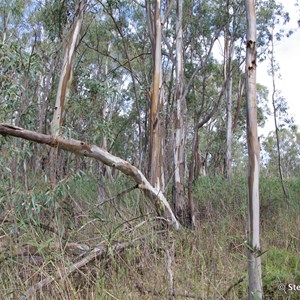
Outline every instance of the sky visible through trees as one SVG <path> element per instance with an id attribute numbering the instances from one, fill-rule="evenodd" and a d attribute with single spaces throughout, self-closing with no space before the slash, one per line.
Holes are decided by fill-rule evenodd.
<path id="1" fill-rule="evenodd" d="M 222 221 L 228 215 L 228 224 L 244 229 L 242 247 L 247 256 L 249 275 L 248 299 L 262 298 L 266 282 L 262 281 L 260 231 L 266 230 L 260 216 L 261 211 L 265 221 L 277 216 L 281 207 L 297 206 L 297 181 L 300 176 L 300 128 L 298 92 L 299 7 L 296 0 L 282 3 L 273 0 L 206 0 L 202 1 L 184 0 L 77 0 L 71 1 L 51 0 L 39 1 L 3 0 L 0 5 L 0 205 L 0 222 L 19 225 L 21 219 L 26 226 L 37 226 L 58 236 L 61 243 L 69 243 L 70 231 L 73 235 L 86 228 L 86 235 L 93 237 L 105 236 L 104 245 L 113 245 L 114 252 L 131 246 L 134 241 L 146 241 L 150 226 L 155 235 L 168 234 L 164 250 L 167 268 L 167 292 L 169 299 L 174 299 L 176 292 L 174 277 L 175 260 L 179 239 L 173 237 L 170 228 L 185 232 L 182 238 L 190 239 L 189 232 L 196 232 L 199 238 L 209 222 Z M 24 299 L 46 285 L 47 279 L 22 290 Z M 130 242 L 123 243 L 119 237 L 139 231 L 146 223 L 149 227 L 137 237 L 130 236 Z M 91 244 L 87 247 L 102 258 L 104 251 Z M 103 230 L 88 226 L 99 221 L 105 223 Z M 93 258 L 88 255 L 78 264 L 87 266 Z M 76 263 L 71 258 L 73 266 L 68 269 L 66 277 L 76 271 Z M 271 183 L 269 191 L 259 190 L 261 175 L 263 187 Z M 294 248 L 298 249 L 298 242 L 288 235 Z M 77 196 L 75 186 L 84 181 Z M 3 232 L 3 236 L 11 243 L 10 235 Z M 118 242 L 114 243 L 114 235 L 119 232 Z M 60 269 L 49 271 L 58 276 Z M 219 191 L 215 199 L 212 190 Z M 53 246 L 51 237 L 46 244 Z M 271 293 L 270 283 L 265 292 Z M 130 221 L 139 222 L 132 227 Z M 8 218 L 5 211 L 14 217 Z M 237 285 L 244 281 L 240 278 Z"/>

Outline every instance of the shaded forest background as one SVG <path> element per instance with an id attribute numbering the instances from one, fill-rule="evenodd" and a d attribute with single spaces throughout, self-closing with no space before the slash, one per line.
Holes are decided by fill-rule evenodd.
<path id="1" fill-rule="evenodd" d="M 21 299 L 22 295 L 36 299 L 243 299 L 247 296 L 246 226 L 247 222 L 247 148 L 245 82 L 246 28 L 244 1 L 183 1 L 181 19 L 177 1 L 162 1 L 159 11 L 156 1 L 17 1 L 5 0 L 0 5 L 1 34 L 0 57 L 0 122 L 46 134 L 57 134 L 67 140 L 72 138 L 98 146 L 138 168 L 154 186 L 165 195 L 177 217 L 185 227 L 179 233 L 167 229 L 162 207 L 139 191 L 135 183 L 120 172 L 97 161 L 58 149 L 6 136 L 0 136 L 0 294 L 6 299 Z M 267 117 L 273 118 L 276 130 L 259 139 L 261 153 L 260 172 L 263 280 L 266 299 L 279 299 L 284 293 L 278 289 L 279 284 L 300 283 L 299 237 L 300 169 L 300 131 L 288 114 L 288 104 L 275 86 L 280 74 L 274 44 L 283 37 L 293 34 L 294 29 L 283 6 L 271 0 L 259 0 L 257 4 L 257 61 L 269 60 L 273 86 L 271 92 L 261 83 L 257 83 L 258 121 L 262 127 Z M 57 98 L 63 93 L 62 113 L 58 128 L 54 128 Z M 71 54 L 72 38 L 79 20 L 82 24 Z M 292 299 L 299 299 L 299 293 L 287 291 Z M 64 68 L 68 51 L 70 55 L 66 74 Z M 272 105 L 267 104 L 271 93 Z"/>

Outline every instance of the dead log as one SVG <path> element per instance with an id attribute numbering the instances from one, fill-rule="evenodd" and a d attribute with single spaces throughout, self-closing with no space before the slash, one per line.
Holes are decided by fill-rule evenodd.
<path id="1" fill-rule="evenodd" d="M 33 296 L 35 296 L 38 291 L 52 283 L 52 282 L 67 278 L 68 276 L 81 268 L 94 260 L 103 258 L 108 251 L 107 247 L 100 243 L 99 247 L 95 247 L 92 251 L 79 261 L 71 266 L 67 269 L 62 271 L 63 270 L 58 270 L 53 276 L 49 276 L 35 284 L 26 291 L 22 296 L 17 299 L 19 300 L 24 300 L 29 299 Z M 111 247 L 111 250 L 117 252 L 133 246 L 135 242 L 143 240 L 144 236 L 140 238 L 137 238 L 130 242 L 119 243 Z M 63 276 L 62 278 L 62 274 L 64 274 Z"/>

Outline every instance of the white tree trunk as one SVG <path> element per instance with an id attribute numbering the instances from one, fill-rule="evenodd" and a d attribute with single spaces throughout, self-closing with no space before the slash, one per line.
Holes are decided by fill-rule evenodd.
<path id="1" fill-rule="evenodd" d="M 66 46 L 63 62 L 59 83 L 56 98 L 53 117 L 51 125 L 51 134 L 56 137 L 59 133 L 60 127 L 62 123 L 62 116 L 65 102 L 68 92 L 69 88 L 69 84 L 72 74 L 72 67 L 75 49 L 80 32 L 82 24 L 83 18 L 83 1 L 79 1 L 79 13 L 72 28 L 68 42 Z"/>
<path id="2" fill-rule="evenodd" d="M 225 56 L 226 60 L 225 66 L 226 88 L 226 102 L 227 100 L 226 107 L 226 147 L 225 166 L 225 170 L 227 179 L 231 181 L 232 175 L 232 127 L 233 123 L 232 112 L 232 72 L 231 70 L 232 66 L 231 61 L 232 63 L 234 44 L 233 40 L 226 42 Z"/>
<path id="3" fill-rule="evenodd" d="M 150 121 L 150 182 L 158 189 L 164 192 L 165 186 L 163 161 L 164 147 L 163 117 L 162 115 L 163 105 L 162 76 L 162 62 L 161 45 L 162 37 L 161 10 L 161 0 L 155 0 L 155 8 L 153 24 L 153 36 L 151 36 L 153 57 L 153 77 L 151 98 Z"/>
<path id="4" fill-rule="evenodd" d="M 230 15 L 230 8 L 231 0 L 226 0 L 227 23 L 225 29 L 225 44 L 224 55 L 225 59 L 224 68 L 224 77 L 226 80 L 226 143 L 225 166 L 225 173 L 228 180 L 231 180 L 232 176 L 232 133 L 233 129 L 232 106 L 232 63 L 234 52 L 234 43 L 235 35 L 233 22 Z"/>
<path id="5" fill-rule="evenodd" d="M 62 123 L 63 119 L 63 113 L 65 104 L 70 88 L 72 76 L 73 58 L 74 60 L 75 50 L 81 29 L 83 18 L 83 12 L 84 0 L 78 0 L 78 14 L 74 22 L 67 44 L 65 50 L 61 73 L 57 92 L 54 110 L 53 117 L 51 124 L 51 134 L 55 137 L 59 136 Z M 53 185 L 55 185 L 56 181 L 58 165 L 58 153 L 57 149 L 53 148 L 50 153 L 50 179 Z"/>
<path id="6" fill-rule="evenodd" d="M 245 0 L 247 19 L 247 39 L 246 62 L 246 86 L 247 108 L 247 127 L 248 149 L 248 262 L 249 290 L 248 299 L 253 300 L 262 299 L 263 293 L 261 272 L 260 241 L 260 216 L 259 193 L 259 155 L 260 150 L 259 146 L 257 130 L 257 113 L 256 90 L 256 25 L 255 0 Z"/>
<path id="7" fill-rule="evenodd" d="M 185 128 L 184 119 L 186 112 L 186 105 L 184 91 L 184 79 L 183 56 L 183 43 L 182 20 L 182 14 L 183 0 L 177 0 L 177 9 L 176 32 L 176 92 L 175 99 L 176 103 L 175 120 L 175 134 L 174 157 L 174 182 L 173 201 L 175 209 L 175 212 L 179 218 L 183 220 L 184 217 L 186 208 L 184 194 L 185 157 Z"/>

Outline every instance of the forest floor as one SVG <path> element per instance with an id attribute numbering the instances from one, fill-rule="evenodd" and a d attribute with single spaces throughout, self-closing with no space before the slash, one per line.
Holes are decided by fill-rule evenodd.
<path id="1" fill-rule="evenodd" d="M 147 199 L 137 190 L 117 196 L 133 184 L 126 179 L 120 177 L 112 183 L 97 180 L 90 175 L 82 174 L 63 179 L 54 190 L 46 181 L 32 176 L 32 184 L 25 192 L 23 185 L 8 187 L 8 183 L 0 182 L 0 299 L 85 299 L 221 299 L 247 299 L 247 249 L 246 245 L 247 209 L 246 199 L 247 195 L 246 178 L 236 176 L 230 184 L 220 177 L 201 177 L 194 185 L 194 195 L 197 211 L 197 225 L 195 230 L 182 228 L 177 233 L 172 229 L 163 229 L 161 222 L 152 212 L 153 208 Z M 300 284 L 300 179 L 290 179 L 286 182 L 289 192 L 289 205 L 284 201 L 279 180 L 271 177 L 262 177 L 260 187 L 261 209 L 261 225 L 263 280 L 265 299 L 300 299 L 300 291 L 290 290 L 290 284 Z"/>

